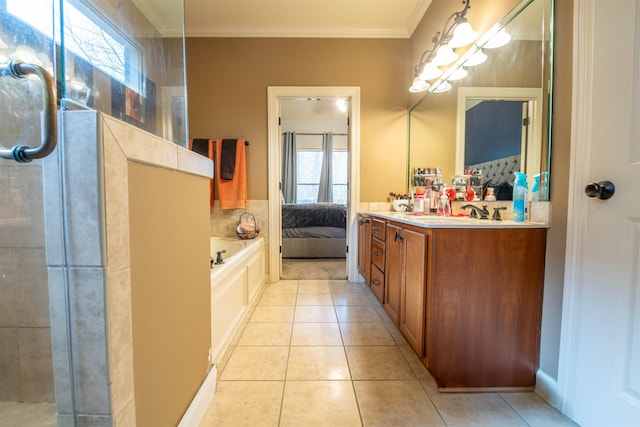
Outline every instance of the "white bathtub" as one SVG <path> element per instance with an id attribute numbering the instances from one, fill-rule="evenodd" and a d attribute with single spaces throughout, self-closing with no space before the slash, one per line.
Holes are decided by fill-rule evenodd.
<path id="1" fill-rule="evenodd" d="M 211 317 L 212 361 L 215 365 L 220 361 L 243 319 L 259 294 L 265 282 L 265 258 L 264 239 L 259 237 L 251 240 L 242 240 L 235 238 L 212 237 L 210 241 L 211 255 L 215 263 L 219 251 L 226 251 L 222 256 L 224 263 L 220 265 L 213 265 L 211 272 Z"/>

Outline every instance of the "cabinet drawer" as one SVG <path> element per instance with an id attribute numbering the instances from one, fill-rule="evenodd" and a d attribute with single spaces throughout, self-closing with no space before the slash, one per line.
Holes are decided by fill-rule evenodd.
<path id="1" fill-rule="evenodd" d="M 374 219 L 371 223 L 371 228 L 372 236 L 373 236 L 383 241 L 385 240 L 385 222 L 383 221 Z"/>
<path id="2" fill-rule="evenodd" d="M 371 244 L 371 258 L 372 264 L 379 268 L 381 272 L 384 271 L 385 249 L 385 244 L 381 241 L 374 237 Z"/>
<path id="3" fill-rule="evenodd" d="M 371 280 L 370 284 L 371 290 L 379 301 L 382 303 L 384 295 L 384 274 L 376 266 L 372 266 L 371 271 Z"/>

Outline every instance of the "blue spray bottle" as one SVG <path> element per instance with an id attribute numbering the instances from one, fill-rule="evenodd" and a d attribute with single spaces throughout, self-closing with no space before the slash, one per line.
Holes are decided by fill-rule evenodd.
<path id="1" fill-rule="evenodd" d="M 534 182 L 532 188 L 532 201 L 539 201 L 540 199 L 540 174 L 536 174 L 535 176 L 534 174 Z"/>
<path id="2" fill-rule="evenodd" d="M 514 172 L 515 178 L 513 192 L 513 201 L 514 221 L 518 221 L 521 222 L 525 221 L 525 212 L 526 200 L 528 193 L 527 178 L 526 174 L 519 172 Z"/>

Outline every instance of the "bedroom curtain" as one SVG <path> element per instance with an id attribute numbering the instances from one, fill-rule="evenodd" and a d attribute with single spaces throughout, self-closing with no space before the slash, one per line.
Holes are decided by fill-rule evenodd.
<path id="1" fill-rule="evenodd" d="M 296 180 L 297 174 L 296 134 L 295 132 L 286 132 L 283 134 L 282 149 L 282 192 L 284 200 L 284 203 L 296 203 L 297 195 L 297 184 Z"/>
<path id="2" fill-rule="evenodd" d="M 333 135 L 331 132 L 323 133 L 323 139 L 322 150 L 323 154 L 321 172 L 318 191 L 318 202 L 331 202 L 332 182 L 332 165 L 333 145 L 332 141 Z"/>

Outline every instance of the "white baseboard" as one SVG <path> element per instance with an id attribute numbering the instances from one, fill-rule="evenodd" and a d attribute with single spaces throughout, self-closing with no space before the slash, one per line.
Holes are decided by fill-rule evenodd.
<path id="1" fill-rule="evenodd" d="M 559 410 L 561 403 L 560 395 L 557 381 L 539 369 L 536 374 L 536 383 L 535 392 L 539 395 L 550 405 Z"/>
<path id="2" fill-rule="evenodd" d="M 194 398 L 179 423 L 177 427 L 196 427 L 200 426 L 205 414 L 213 399 L 216 390 L 217 370 L 216 365 L 213 365 Z"/>

